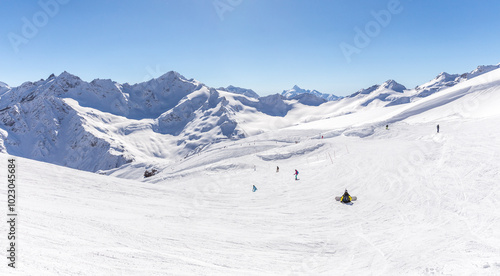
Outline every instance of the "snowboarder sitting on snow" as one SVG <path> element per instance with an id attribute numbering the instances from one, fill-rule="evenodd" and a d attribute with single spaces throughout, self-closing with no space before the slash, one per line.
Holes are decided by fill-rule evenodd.
<path id="1" fill-rule="evenodd" d="M 345 192 L 341 198 L 340 201 L 344 203 L 348 203 L 351 202 L 352 198 L 349 194 L 346 188 Z"/>

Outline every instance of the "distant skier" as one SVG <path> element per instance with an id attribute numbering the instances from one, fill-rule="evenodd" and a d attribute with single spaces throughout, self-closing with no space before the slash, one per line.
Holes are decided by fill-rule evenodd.
<path id="1" fill-rule="evenodd" d="M 386 130 L 388 130 L 388 125 L 386 125 Z"/>
<path id="2" fill-rule="evenodd" d="M 438 123 L 437 126 L 437 133 L 439 133 L 439 128 L 440 128 Z"/>
<path id="3" fill-rule="evenodd" d="M 295 180 L 298 180 L 298 178 L 297 178 L 299 173 L 298 170 L 295 169 L 295 173 L 294 174 L 295 176 Z"/>
<path id="4" fill-rule="evenodd" d="M 252 192 L 256 192 L 257 190 L 256 186 L 254 185 L 253 184 Z"/>
<path id="5" fill-rule="evenodd" d="M 349 194 L 346 188 L 345 192 L 341 198 L 340 201 L 344 203 L 348 203 L 351 202 L 352 198 Z"/>
<path id="6" fill-rule="evenodd" d="M 277 174 L 279 171 L 279 166 L 277 166 L 276 171 Z"/>

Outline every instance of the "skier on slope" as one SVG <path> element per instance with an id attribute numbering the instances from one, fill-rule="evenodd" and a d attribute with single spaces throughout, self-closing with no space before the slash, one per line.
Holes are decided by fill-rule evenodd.
<path id="1" fill-rule="evenodd" d="M 439 128 L 440 128 L 438 123 L 437 126 L 437 133 L 439 133 Z"/>
<path id="2" fill-rule="evenodd" d="M 298 178 L 297 178 L 299 173 L 297 169 L 295 169 L 295 174 L 294 172 L 295 178 L 295 180 L 298 180 Z"/>
<path id="3" fill-rule="evenodd" d="M 344 203 L 348 203 L 351 202 L 352 198 L 349 194 L 346 188 L 345 192 L 341 198 L 340 201 Z"/>

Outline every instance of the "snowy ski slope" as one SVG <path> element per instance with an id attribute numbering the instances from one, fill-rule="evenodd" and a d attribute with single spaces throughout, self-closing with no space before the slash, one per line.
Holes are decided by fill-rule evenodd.
<path id="1" fill-rule="evenodd" d="M 211 144 L 199 153 L 173 163 L 157 163 L 160 174 L 144 180 L 142 164 L 128 164 L 106 176 L 18 158 L 19 229 L 18 268 L 14 272 L 4 264 L 0 266 L 0 275 L 430 275 L 500 275 L 500 178 L 498 166 L 500 162 L 500 70 L 496 70 L 410 104 L 385 108 L 374 108 L 361 112 L 309 122 L 300 122 L 287 128 L 273 130 L 241 140 Z M 353 205 L 343 205 L 333 199 L 345 190 L 359 198 Z M 2 223 L 0 243 L 6 248 L 7 225 Z M 1 155 L 1 167 L 6 168 L 8 155 Z M 5 199 L 6 186 L 0 185 L 1 197 Z M 299 181 L 294 180 L 294 169 L 299 169 Z M 440 133 L 436 133 L 436 124 L 440 124 Z M 259 189 L 252 193 L 252 184 Z M 3 211 L 2 220 L 8 219 Z"/>

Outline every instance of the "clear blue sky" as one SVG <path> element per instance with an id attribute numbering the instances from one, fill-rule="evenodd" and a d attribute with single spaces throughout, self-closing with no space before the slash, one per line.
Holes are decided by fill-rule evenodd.
<path id="1" fill-rule="evenodd" d="M 500 63 L 500 1 L 468 1 L 446 0 L 441 1 L 381 0 L 368 1 L 346 0 L 154 0 L 134 1 L 58 0 L 24 1 L 0 0 L 0 63 L 0 80 L 12 86 L 67 71 L 89 81 L 97 78 L 112 79 L 121 83 L 135 83 L 156 77 L 171 70 L 177 71 L 188 78 L 194 78 L 212 87 L 233 85 L 253 89 L 262 95 L 280 92 L 295 85 L 338 95 L 345 95 L 389 79 L 394 79 L 410 88 L 434 78 L 439 72 L 460 73 L 472 70 L 478 65 Z M 340 45 L 350 45 L 358 49 L 347 58 Z M 385 17 L 378 23 L 373 12 L 391 13 L 390 21 Z M 368 36 L 369 41 L 356 40 L 356 27 Z M 45 8 L 39 3 L 53 3 Z M 399 2 L 395 9 L 387 6 Z"/>

